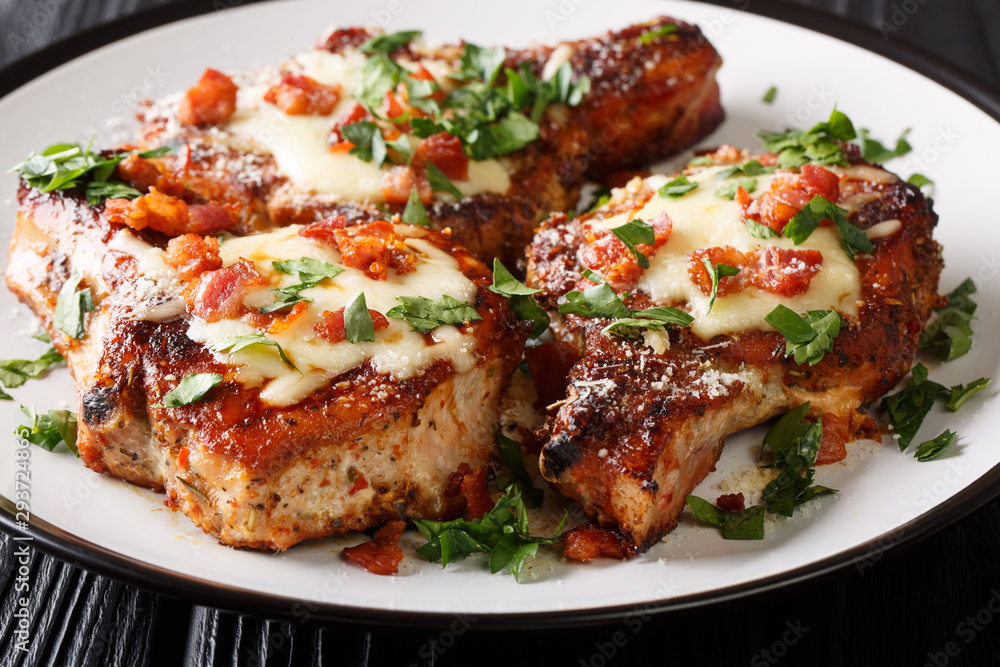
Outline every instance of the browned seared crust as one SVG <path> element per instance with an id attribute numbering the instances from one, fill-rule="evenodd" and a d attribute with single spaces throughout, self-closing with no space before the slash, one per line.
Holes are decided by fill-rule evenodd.
<path id="1" fill-rule="evenodd" d="M 937 283 L 942 264 L 939 246 L 931 237 L 938 218 L 918 189 L 900 180 L 883 186 L 883 196 L 851 213 L 851 222 L 864 229 L 894 218 L 903 224 L 897 234 L 873 240 L 874 252 L 857 257 L 864 303 L 821 362 L 815 366 L 801 365 L 784 356 L 784 338 L 775 332 L 751 331 L 704 341 L 687 331 L 670 331 L 670 348 L 658 355 L 640 340 L 611 339 L 599 333 L 608 321 L 570 316 L 556 330 L 559 337 L 579 345 L 584 357 L 571 371 L 568 397 L 550 417 L 540 463 L 543 475 L 565 495 L 578 501 L 602 526 L 620 531 L 639 549 L 647 549 L 675 526 L 686 496 L 714 468 L 726 436 L 809 400 L 814 411 L 846 418 L 851 435 L 862 429 L 868 408 L 905 375 L 917 350 L 920 333 L 933 307 L 938 304 Z M 543 289 L 546 307 L 554 311 L 560 298 L 579 281 L 580 219 L 569 222 L 557 215 L 544 224 L 529 251 L 529 283 Z M 634 309 L 657 306 L 648 297 L 641 295 L 628 305 Z M 848 151 L 852 164 L 864 164 L 855 151 Z"/>

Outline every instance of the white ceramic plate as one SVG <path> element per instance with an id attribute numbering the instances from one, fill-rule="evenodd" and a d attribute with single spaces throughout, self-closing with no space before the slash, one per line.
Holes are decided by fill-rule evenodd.
<path id="1" fill-rule="evenodd" d="M 819 469 L 816 480 L 841 491 L 805 507 L 803 513 L 772 526 L 763 542 L 734 542 L 689 519 L 651 551 L 628 562 L 564 563 L 550 553 L 534 562 L 518 584 L 508 575 L 490 576 L 481 557 L 445 568 L 410 557 L 395 577 L 377 577 L 343 562 L 335 553 L 359 537 L 314 541 L 277 555 L 233 550 L 220 545 L 164 506 L 162 496 L 89 471 L 64 450 L 52 453 L 30 448 L 30 502 L 36 541 L 65 558 L 162 591 L 180 592 L 216 605 L 310 616 L 435 623 L 456 613 L 474 614 L 487 623 L 537 623 L 625 613 L 639 606 L 671 607 L 716 600 L 795 580 L 851 561 L 861 570 L 879 554 L 878 549 L 925 532 L 969 511 L 991 493 L 983 486 L 996 475 L 1000 452 L 990 436 L 1000 427 L 989 390 L 956 415 L 934 410 L 918 436 L 927 440 L 947 427 L 959 431 L 958 442 L 939 460 L 920 464 L 888 442 L 852 445 L 848 461 Z M 611 13 L 603 2 L 514 0 L 471 6 L 463 0 L 411 3 L 360 0 L 336 5 L 319 0 L 256 5 L 183 20 L 100 48 L 54 70 L 0 100 L 0 153 L 5 166 L 57 140 L 109 144 L 129 136 L 129 124 L 105 119 L 130 115 L 139 97 L 157 97 L 192 85 L 206 66 L 233 71 L 273 63 L 312 44 L 327 25 L 383 24 L 389 31 L 422 27 L 430 38 L 515 45 L 588 36 L 666 13 L 701 25 L 726 60 L 720 78 L 728 121 L 702 144 L 757 145 L 752 130 L 824 121 L 834 104 L 881 139 L 891 141 L 909 126 L 913 153 L 888 165 L 905 177 L 917 170 L 936 180 L 937 238 L 945 245 L 945 291 L 972 274 L 980 288 L 976 344 L 971 354 L 945 366 L 931 363 L 931 378 L 948 385 L 997 374 L 1000 351 L 988 343 L 998 336 L 1000 228 L 987 215 L 995 174 L 991 148 L 1000 145 L 1000 126 L 984 112 L 942 86 L 881 56 L 806 29 L 728 9 L 693 2 L 618 2 Z M 61 369 L 12 391 L 17 400 L 0 405 L 0 433 L 10 434 L 19 422 L 18 401 L 44 408 L 76 406 L 69 372 Z M 34 357 L 45 347 L 27 336 L 34 318 L 5 290 L 0 290 L 4 358 Z M 720 481 L 739 468 L 754 464 L 762 429 L 731 436 L 718 469 L 695 492 L 714 500 Z M 14 498 L 15 437 L 0 436 L 0 494 Z M 0 178 L 0 228 L 6 243 L 15 217 L 15 176 Z M 771 84 L 780 92 L 771 106 L 760 100 Z"/>

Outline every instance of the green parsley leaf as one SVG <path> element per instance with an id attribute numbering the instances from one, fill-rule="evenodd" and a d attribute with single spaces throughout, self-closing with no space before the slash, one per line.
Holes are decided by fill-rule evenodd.
<path id="1" fill-rule="evenodd" d="M 791 239 L 797 246 L 805 241 L 820 224 L 824 219 L 829 219 L 837 226 L 845 253 L 853 260 L 856 252 L 869 252 L 873 251 L 873 245 L 862 230 L 848 221 L 847 211 L 817 195 L 788 222 L 783 230 L 783 235 Z"/>
<path id="2" fill-rule="evenodd" d="M 947 449 L 954 441 L 956 437 L 957 433 L 946 429 L 945 431 L 933 439 L 920 444 L 914 455 L 917 460 L 921 462 L 925 462 L 935 459 Z"/>
<path id="3" fill-rule="evenodd" d="M 386 316 L 396 319 L 401 319 L 410 324 L 413 330 L 425 333 L 444 325 L 459 325 L 469 322 L 483 320 L 478 312 L 468 302 L 461 302 L 447 294 L 443 294 L 439 303 L 425 297 L 400 296 L 396 298 L 403 304 L 394 307 L 387 312 Z"/>
<path id="4" fill-rule="evenodd" d="M 88 204 L 92 206 L 96 205 L 107 199 L 116 198 L 134 199 L 143 195 L 140 191 L 122 182 L 98 182 L 94 181 L 86 184 L 85 193 Z"/>
<path id="5" fill-rule="evenodd" d="M 764 438 L 764 445 L 770 448 L 773 454 L 773 462 L 762 467 L 780 468 L 778 476 L 766 485 L 762 493 L 762 498 L 770 511 L 789 517 L 794 514 L 794 507 L 823 494 L 836 491 L 827 487 L 813 484 L 814 464 L 823 436 L 822 419 L 817 419 L 813 424 L 803 421 L 810 407 L 808 402 L 795 408 L 784 415 L 772 428 Z"/>
<path id="6" fill-rule="evenodd" d="M 848 142 L 856 138 L 856 132 L 849 118 L 835 108 L 828 121 L 819 123 L 807 131 L 791 129 L 781 133 L 760 130 L 755 133 L 762 142 L 767 151 L 778 154 L 778 166 L 783 168 L 796 167 L 809 162 L 820 164 L 846 164 L 846 157 L 836 141 Z"/>
<path id="7" fill-rule="evenodd" d="M 725 512 L 719 509 L 709 502 L 696 496 L 690 495 L 685 497 L 687 506 L 697 518 L 722 530 L 722 538 L 727 539 L 754 540 L 764 539 L 764 525 L 765 507 L 761 505 L 751 507 L 739 512 Z"/>
<path id="8" fill-rule="evenodd" d="M 698 188 L 699 183 L 689 181 L 686 175 L 680 175 L 668 182 L 657 191 L 660 197 L 667 197 L 676 199 L 693 190 Z"/>
<path id="9" fill-rule="evenodd" d="M 702 257 L 702 262 L 708 272 L 712 282 L 709 304 L 706 316 L 711 313 L 718 293 L 719 283 L 721 277 L 734 276 L 741 272 L 738 268 L 723 264 L 719 264 L 713 267 L 708 257 Z"/>
<path id="10" fill-rule="evenodd" d="M 275 271 L 290 275 L 296 275 L 301 281 L 318 283 L 327 278 L 334 278 L 342 273 L 345 269 L 336 265 L 304 256 L 297 260 L 280 260 L 272 261 L 272 266 Z"/>
<path id="11" fill-rule="evenodd" d="M 492 574 L 506 569 L 518 580 L 525 561 L 536 554 L 539 546 L 553 544 L 563 537 L 562 531 L 568 512 L 552 536 L 546 538 L 529 535 L 527 515 L 521 492 L 511 486 L 483 518 L 470 520 L 459 519 L 441 522 L 414 518 L 414 524 L 428 542 L 417 549 L 418 554 L 430 562 L 440 560 L 443 568 L 450 562 L 463 559 L 475 553 L 489 553 L 489 567 Z"/>
<path id="12" fill-rule="evenodd" d="M 934 182 L 930 179 L 922 174 L 918 173 L 913 173 L 906 181 L 920 189 L 924 196 L 929 196 L 933 191 Z"/>
<path id="13" fill-rule="evenodd" d="M 276 300 L 271 304 L 258 308 L 261 313 L 268 313 L 290 308 L 301 302 L 313 302 L 312 298 L 303 296 L 299 293 L 305 289 L 314 287 L 319 283 L 313 282 L 307 282 L 289 286 L 284 288 L 271 288 L 271 291 L 276 295 Z"/>
<path id="14" fill-rule="evenodd" d="M 620 226 L 611 229 L 612 233 L 621 241 L 635 258 L 640 267 L 649 269 L 649 263 L 645 255 L 636 248 L 637 243 L 652 246 L 655 242 L 655 235 L 653 227 L 644 221 L 637 219 L 633 219 Z"/>
<path id="15" fill-rule="evenodd" d="M 788 411 L 776 422 L 764 437 L 763 444 L 771 449 L 775 456 L 775 464 L 780 464 L 779 457 L 782 461 L 786 458 L 785 453 L 801 438 L 809 431 L 811 424 L 805 418 L 810 408 L 810 403 L 806 402 Z M 767 465 L 761 467 L 773 467 L 773 465 Z M 763 456 L 763 447 L 760 454 Z"/>
<path id="16" fill-rule="evenodd" d="M 381 168 L 387 156 L 387 147 L 381 130 L 375 123 L 365 120 L 346 125 L 341 128 L 341 133 L 345 139 L 354 144 L 349 153 L 366 162 L 370 162 Z"/>
<path id="17" fill-rule="evenodd" d="M 64 443 L 73 454 L 79 458 L 79 452 L 76 446 L 77 436 L 77 415 L 69 410 L 50 410 L 47 415 L 37 413 L 33 407 L 21 405 L 21 410 L 28 418 L 30 425 L 20 425 L 13 432 L 19 437 L 50 452 L 60 443 Z"/>
<path id="18" fill-rule="evenodd" d="M 349 301 L 344 310 L 344 323 L 346 339 L 351 343 L 366 342 L 374 342 L 375 338 L 374 324 L 371 315 L 368 311 L 365 295 L 361 292 Z"/>
<path id="19" fill-rule="evenodd" d="M 952 411 L 956 411 L 968 400 L 976 393 L 988 387 L 990 383 L 990 378 L 980 378 L 966 385 L 957 385 L 952 387 L 950 396 L 947 405 L 948 409 Z"/>
<path id="20" fill-rule="evenodd" d="M 427 212 L 420 198 L 416 187 L 414 186 L 411 191 L 405 208 L 402 214 L 401 220 L 405 223 L 426 227 L 430 226 L 430 220 Z"/>
<path id="21" fill-rule="evenodd" d="M 402 164 L 409 164 L 412 159 L 412 147 L 406 134 L 401 134 L 394 140 L 385 142 L 386 147 L 399 155 L 389 154 L 393 161 Z"/>
<path id="22" fill-rule="evenodd" d="M 595 211 L 606 204 L 610 199 L 611 190 L 607 186 L 602 186 L 594 189 L 592 193 L 593 200 L 584 210 L 591 212 Z"/>
<path id="23" fill-rule="evenodd" d="M 191 404 L 202 399 L 208 391 L 223 381 L 222 375 L 215 373 L 200 373 L 186 375 L 175 388 L 163 397 L 163 403 L 154 405 L 157 408 L 175 408 Z"/>
<path id="24" fill-rule="evenodd" d="M 781 234 L 767 226 L 757 222 L 747 217 L 744 221 L 748 232 L 755 238 L 766 239 L 781 236 Z"/>
<path id="25" fill-rule="evenodd" d="M 656 40 L 661 37 L 671 34 L 676 33 L 678 29 L 676 25 L 671 23 L 660 26 L 646 31 L 640 35 L 639 40 L 640 44 L 648 44 Z"/>
<path id="26" fill-rule="evenodd" d="M 686 164 L 689 166 L 709 166 L 714 164 L 715 160 L 709 155 L 701 155 L 693 158 Z"/>
<path id="27" fill-rule="evenodd" d="M 839 334 L 840 328 L 847 325 L 835 310 L 807 311 L 805 318 L 783 305 L 779 304 L 764 319 L 786 338 L 785 356 L 794 356 L 796 363 L 814 365 L 818 363 L 832 347 L 832 340 Z"/>
<path id="28" fill-rule="evenodd" d="M 507 437 L 498 429 L 494 427 L 494 438 L 499 452 L 506 466 L 520 489 L 526 506 L 533 509 L 541 505 L 543 497 L 543 491 L 535 487 L 532 479 L 526 468 L 523 458 L 520 445 L 517 441 Z"/>
<path id="29" fill-rule="evenodd" d="M 450 194 L 459 200 L 463 199 L 463 195 L 441 171 L 438 167 L 431 162 L 427 160 L 426 165 L 427 174 L 429 183 L 433 191 L 440 192 L 445 192 Z"/>
<path id="30" fill-rule="evenodd" d="M 209 349 L 214 352 L 224 352 L 228 351 L 229 354 L 234 354 L 245 348 L 256 345 L 272 346 L 276 348 L 281 359 L 285 364 L 294 369 L 298 370 L 286 355 L 280 344 L 260 333 L 232 336 L 221 339 L 210 345 Z"/>
<path id="31" fill-rule="evenodd" d="M 904 155 L 912 151 L 912 146 L 905 140 L 910 131 L 908 127 L 897 140 L 894 149 L 888 149 L 883 144 L 876 140 L 869 138 L 869 131 L 863 128 L 860 130 L 859 143 L 862 149 L 862 157 L 869 162 L 878 163 L 882 163 L 894 158 Z"/>
<path id="32" fill-rule="evenodd" d="M 559 306 L 558 312 L 562 314 L 573 314 L 585 317 L 595 317 L 615 319 L 621 319 L 631 317 L 631 312 L 624 304 L 619 296 L 607 282 L 594 272 L 585 269 L 584 276 L 588 279 L 599 283 L 582 291 L 574 290 L 565 294 L 567 302 Z"/>
<path id="33" fill-rule="evenodd" d="M 488 289 L 495 293 L 508 298 L 511 311 L 518 320 L 534 322 L 531 338 L 537 338 L 549 327 L 550 319 L 546 312 L 532 296 L 542 290 L 527 287 L 513 276 L 498 259 L 494 257 L 493 276 L 493 283 Z"/>
<path id="34" fill-rule="evenodd" d="M 407 71 L 389 58 L 386 52 L 379 50 L 371 57 L 367 59 L 361 70 L 361 82 L 352 90 L 352 95 L 368 109 L 374 115 L 384 99 L 387 92 L 395 89 L 402 79 L 408 75 Z"/>
<path id="35" fill-rule="evenodd" d="M 388 54 L 405 45 L 422 35 L 422 31 L 418 30 L 411 30 L 373 36 L 358 47 L 361 52 L 368 53 L 379 53 Z"/>
<path id="36" fill-rule="evenodd" d="M 935 317 L 925 328 L 920 340 L 920 347 L 926 349 L 938 349 L 944 352 L 945 359 L 949 361 L 964 355 L 971 349 L 973 332 L 970 324 L 978 305 L 970 298 L 977 290 L 972 278 L 968 278 L 948 295 L 948 304 L 943 308 L 935 310 Z"/>
<path id="37" fill-rule="evenodd" d="M 538 139 L 539 135 L 539 125 L 522 114 L 512 110 L 498 122 L 487 126 L 486 130 L 492 143 L 494 155 L 505 155 L 517 151 Z"/>
<path id="38" fill-rule="evenodd" d="M 775 100 L 777 96 L 778 91 L 777 87 L 772 85 L 768 89 L 762 97 L 762 101 L 767 104 L 772 104 Z"/>
<path id="39" fill-rule="evenodd" d="M 716 195 L 721 198 L 729 200 L 734 200 L 738 190 L 741 186 L 748 194 L 755 192 L 757 185 L 757 179 L 746 179 L 723 187 L 716 190 Z M 754 223 L 760 226 L 764 226 L 758 223 Z"/>
<path id="40" fill-rule="evenodd" d="M 84 323 L 85 313 L 95 310 L 95 306 L 90 288 L 79 290 L 77 288 L 82 280 L 82 276 L 78 271 L 74 270 L 70 277 L 62 287 L 57 298 L 57 306 L 53 318 L 53 323 L 55 327 L 72 338 L 79 339 L 83 337 L 85 333 Z"/>
<path id="41" fill-rule="evenodd" d="M 463 80 L 478 80 L 483 82 L 488 86 L 492 86 L 506 58 L 506 52 L 502 46 L 491 49 L 481 47 L 471 43 L 466 43 L 459 65 L 459 70 L 451 75 L 451 78 Z"/>
<path id="42" fill-rule="evenodd" d="M 8 388 L 16 388 L 25 383 L 28 379 L 36 377 L 53 365 L 64 361 L 62 355 L 58 353 L 54 347 L 51 347 L 37 359 L 31 360 L 16 359 L 8 360 L 0 360 L 0 384 Z"/>
<path id="43" fill-rule="evenodd" d="M 741 175 L 751 177 L 774 172 L 774 167 L 764 167 L 757 159 L 752 159 L 741 165 L 731 166 L 716 173 L 715 180 L 724 180 Z"/>
<path id="44" fill-rule="evenodd" d="M 928 379 L 928 371 L 923 365 L 918 363 L 911 369 L 912 376 L 906 388 L 895 394 L 883 398 L 880 405 L 888 413 L 889 421 L 898 440 L 901 453 L 908 448 L 926 416 L 931 409 L 938 394 L 948 391 L 945 387 Z"/>
<path id="45" fill-rule="evenodd" d="M 632 337 L 637 334 L 633 329 L 658 330 L 664 329 L 668 324 L 683 328 L 689 326 L 695 320 L 692 316 L 676 308 L 659 306 L 631 312 L 629 317 L 619 318 L 604 328 L 601 332 L 626 337 Z"/>

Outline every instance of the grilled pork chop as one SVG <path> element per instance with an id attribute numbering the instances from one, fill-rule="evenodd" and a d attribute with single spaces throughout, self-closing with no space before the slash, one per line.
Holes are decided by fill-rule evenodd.
<path id="1" fill-rule="evenodd" d="M 639 550 L 645 550 L 674 528 L 688 493 L 715 467 L 726 436 L 808 401 L 814 418 L 822 414 L 825 435 L 817 463 L 843 459 L 845 441 L 874 433 L 866 410 L 908 371 L 926 318 L 939 301 L 936 291 L 941 262 L 939 245 L 931 238 L 937 218 L 917 188 L 862 160 L 854 146 L 844 146 L 846 164 L 822 167 L 811 164 L 756 176 L 754 183 L 721 170 L 749 162 L 750 156 L 727 146 L 711 156 L 710 165 L 687 169 L 687 176 L 697 187 L 683 194 L 684 183 L 672 181 L 674 197 L 657 193 L 669 180 L 661 176 L 633 180 L 600 209 L 570 221 L 554 215 L 541 228 L 529 250 L 529 284 L 544 291 L 539 297 L 556 320 L 556 337 L 577 347 L 581 360 L 570 371 L 568 391 L 548 420 L 540 464 L 544 477 L 569 498 L 575 499 L 604 527 L 617 530 Z M 652 330 L 623 327 L 605 334 L 611 318 L 556 314 L 571 292 L 595 287 L 603 278 L 631 312 L 658 306 L 677 307 L 695 318 L 691 326 Z M 815 366 L 786 356 L 786 339 L 763 320 L 779 304 L 803 315 L 808 311 L 835 310 L 846 324 Z M 850 259 L 837 229 L 826 221 L 799 245 L 778 232 L 816 195 L 848 211 L 847 219 L 870 239 L 873 248 Z M 652 225 L 655 242 L 636 246 L 650 261 L 646 270 L 610 230 L 638 218 Z M 718 295 L 711 306 L 712 277 L 702 258 L 716 271 L 722 264 L 740 269 L 739 274 L 718 276 Z M 759 163 L 774 165 L 775 155 L 762 155 Z"/>
<path id="2" fill-rule="evenodd" d="M 141 224 L 154 208 L 154 199 L 119 200 L 89 207 L 78 193 L 43 193 L 22 186 L 17 226 L 11 246 L 7 285 L 36 313 L 71 366 L 80 398 L 78 447 L 85 465 L 139 485 L 165 489 L 169 500 L 206 531 L 230 546 L 283 550 L 304 539 L 377 526 L 410 516 L 450 518 L 463 513 L 463 498 L 447 495 L 449 482 L 460 466 L 483 467 L 494 458 L 492 427 L 497 420 L 500 396 L 520 355 L 526 332 L 512 317 L 504 300 L 487 289 L 492 277 L 483 264 L 444 235 L 418 227 L 377 222 L 345 228 L 343 217 L 244 237 L 215 238 L 190 234 L 171 239 Z M 470 304 L 446 325 L 431 324 L 419 331 L 388 313 L 401 296 Z M 79 339 L 69 337 L 54 317 L 61 289 L 79 277 L 96 304 Z M 220 381 L 202 397 L 184 398 L 173 408 L 168 394 L 190 376 L 216 373 Z M 350 342 L 356 312 L 348 299 L 363 292 L 375 342 Z M 233 336 L 265 341 L 238 349 Z M 300 261 L 281 274 L 272 261 Z M 267 313 L 282 298 L 293 299 L 306 299 Z M 111 220 L 125 215 L 130 226 Z"/>
<path id="3" fill-rule="evenodd" d="M 172 156 L 147 162 L 137 158 L 121 166 L 120 175 L 143 192 L 153 185 L 190 203 L 224 202 L 231 216 L 218 225 L 238 233 L 344 215 L 349 222 L 380 219 L 389 213 L 402 213 L 414 192 L 427 210 L 433 228 L 453 230 L 455 239 L 488 262 L 497 255 L 510 267 L 519 262 L 536 226 L 552 212 L 573 209 L 584 176 L 598 177 L 659 159 L 693 145 L 723 120 L 715 74 L 722 61 L 698 28 L 667 17 L 595 38 L 545 47 L 506 51 L 495 72 L 494 93 L 518 85 L 536 89 L 548 85 L 553 101 L 547 106 L 530 92 L 514 105 L 521 112 L 503 117 L 504 134 L 486 142 L 482 137 L 495 131 L 496 122 L 471 133 L 465 121 L 449 126 L 448 121 L 469 106 L 475 114 L 487 114 L 483 78 L 468 80 L 468 61 L 480 52 L 472 45 L 428 47 L 418 41 L 402 41 L 399 46 L 360 48 L 374 38 L 392 37 L 362 29 L 337 30 L 306 51 L 276 67 L 230 77 L 210 70 L 188 93 L 167 98 L 144 110 L 140 146 L 146 149 L 173 142 L 179 147 Z M 430 177 L 428 163 L 439 169 L 460 193 L 459 199 Z M 387 143 L 387 159 L 380 169 L 377 144 Z M 395 75 L 400 83 L 378 87 L 379 78 Z M 376 139 L 350 130 L 377 127 Z M 443 125 L 426 129 L 432 118 Z"/>

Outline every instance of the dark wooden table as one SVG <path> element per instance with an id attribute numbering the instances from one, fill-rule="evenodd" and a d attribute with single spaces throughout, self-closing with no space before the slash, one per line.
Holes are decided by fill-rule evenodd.
<path id="1" fill-rule="evenodd" d="M 994 500 L 961 520 L 914 545 L 877 554 L 870 562 L 792 587 L 712 607 L 631 619 L 593 627 L 512 632 L 404 630 L 313 622 L 295 623 L 221 611 L 150 593 L 36 553 L 29 558 L 31 637 L 27 653 L 15 650 L 14 592 L 17 579 L 16 543 L 0 534 L 1 665 L 339 665 L 410 665 L 530 664 L 581 665 L 631 664 L 734 665 L 1000 665 L 1000 619 L 994 611 L 1000 601 L 1000 500 Z M 898 40 L 925 48 L 995 87 L 1000 85 L 1000 3 L 995 0 L 798 0 L 787 5 L 790 13 L 806 5 L 880 30 L 887 43 Z M 0 0 L 0 67 L 89 28 L 160 5 L 183 6 L 175 0 Z M 35 60 L 21 70 L 39 73 L 52 63 Z M 754 10 L 754 0 L 733 3 Z"/>

